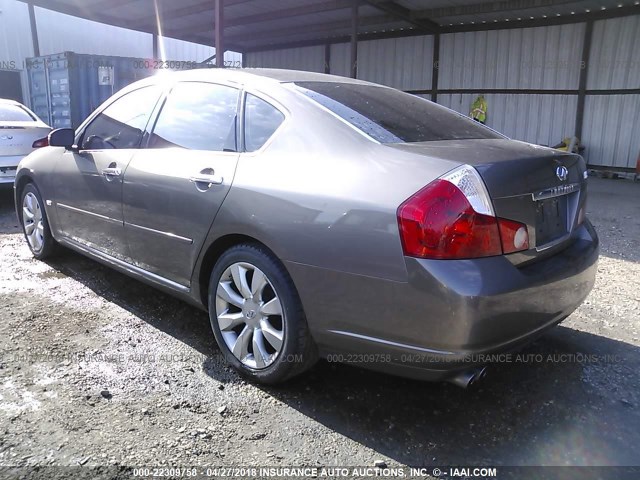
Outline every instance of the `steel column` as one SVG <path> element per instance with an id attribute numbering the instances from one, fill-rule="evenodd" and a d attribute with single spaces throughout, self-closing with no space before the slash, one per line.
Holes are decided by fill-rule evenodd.
<path id="1" fill-rule="evenodd" d="M 575 135 L 582 143 L 582 134 L 584 119 L 585 102 L 587 93 L 586 90 L 588 74 L 589 60 L 593 34 L 593 28 L 594 24 L 593 20 L 588 20 L 586 25 L 583 43 L 581 65 L 576 114 L 575 131 Z"/>
<path id="2" fill-rule="evenodd" d="M 34 7 L 33 3 L 28 3 L 28 9 L 30 25 L 31 34 L 34 54 L 35 58 L 40 56 L 40 51 L 38 34 L 36 21 Z"/>
<path id="3" fill-rule="evenodd" d="M 331 47 L 330 43 L 325 45 L 324 58 L 324 73 L 326 74 L 330 74 L 331 53 Z"/>
<path id="4" fill-rule="evenodd" d="M 152 34 L 152 40 L 153 58 L 158 60 L 159 56 L 159 40 L 158 35 L 159 34 L 156 33 Z"/>
<path id="5" fill-rule="evenodd" d="M 433 102 L 437 102 L 438 88 L 439 64 L 440 40 L 440 34 L 435 34 L 433 39 L 432 70 L 432 82 L 431 99 Z"/>
<path id="6" fill-rule="evenodd" d="M 223 36 L 224 28 L 224 0 L 215 0 L 215 38 L 216 60 L 216 66 L 220 68 L 224 67 L 224 34 Z"/>
<path id="7" fill-rule="evenodd" d="M 359 0 L 353 0 L 353 3 L 351 17 L 351 28 L 350 51 L 350 57 L 351 65 L 350 74 L 352 78 L 357 78 L 357 57 L 358 25 L 358 12 Z"/>

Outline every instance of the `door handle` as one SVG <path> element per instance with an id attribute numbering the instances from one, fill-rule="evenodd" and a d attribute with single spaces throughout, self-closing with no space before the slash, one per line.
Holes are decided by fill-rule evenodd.
<path id="1" fill-rule="evenodd" d="M 195 175 L 189 177 L 189 181 L 193 183 L 200 184 L 205 184 L 207 189 L 213 185 L 217 185 L 222 184 L 224 180 L 223 177 L 215 175 L 213 169 L 205 169 Z"/>

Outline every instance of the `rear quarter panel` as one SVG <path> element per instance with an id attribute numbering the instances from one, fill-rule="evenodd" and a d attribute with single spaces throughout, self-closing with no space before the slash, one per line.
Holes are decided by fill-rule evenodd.
<path id="1" fill-rule="evenodd" d="M 374 142 L 300 94 L 279 87 L 270 92 L 271 97 L 288 109 L 287 118 L 263 151 L 241 154 L 233 185 L 214 223 L 210 241 L 230 233 L 249 235 L 265 243 L 282 261 L 398 281 L 406 281 L 406 270 L 398 230 L 396 212 L 400 203 L 439 175 L 453 168 L 455 164 L 395 150 Z"/>
<path id="2" fill-rule="evenodd" d="M 359 305 L 373 297 L 390 306 L 396 285 L 406 284 L 408 275 L 398 230 L 396 211 L 401 203 L 435 178 L 454 168 L 457 164 L 397 150 L 373 141 L 306 98 L 282 88 L 269 93 L 274 100 L 288 107 L 287 119 L 262 152 L 241 154 L 233 184 L 214 222 L 203 252 L 216 240 L 231 234 L 247 235 L 265 244 L 284 263 L 299 293 L 312 334 L 321 348 L 329 330 L 336 328 L 358 330 L 365 318 Z M 389 312 L 367 319 L 374 325 L 386 322 Z"/>

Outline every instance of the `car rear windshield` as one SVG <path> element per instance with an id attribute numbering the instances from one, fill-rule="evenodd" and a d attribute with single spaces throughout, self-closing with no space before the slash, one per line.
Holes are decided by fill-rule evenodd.
<path id="1" fill-rule="evenodd" d="M 28 121 L 34 121 L 34 118 L 25 110 L 19 106 L 11 104 L 0 104 L 0 122 L 8 122 L 17 121 L 21 122 Z"/>
<path id="2" fill-rule="evenodd" d="M 379 86 L 333 82 L 296 82 L 298 89 L 311 98 L 371 137 L 382 143 L 420 142 L 445 140 L 468 139 L 502 138 L 499 134 L 470 119 L 448 109 L 416 96 L 393 89 Z"/>

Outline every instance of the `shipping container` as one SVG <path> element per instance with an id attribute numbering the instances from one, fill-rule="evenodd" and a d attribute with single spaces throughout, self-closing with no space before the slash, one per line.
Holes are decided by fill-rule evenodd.
<path id="1" fill-rule="evenodd" d="M 116 92 L 135 81 L 152 75 L 158 71 L 158 62 L 148 59 L 80 54 L 66 52 L 27 59 L 27 68 L 32 110 L 42 119 L 54 128 L 77 128 L 92 111 Z M 176 62 L 176 68 L 190 67 L 186 62 Z"/>

